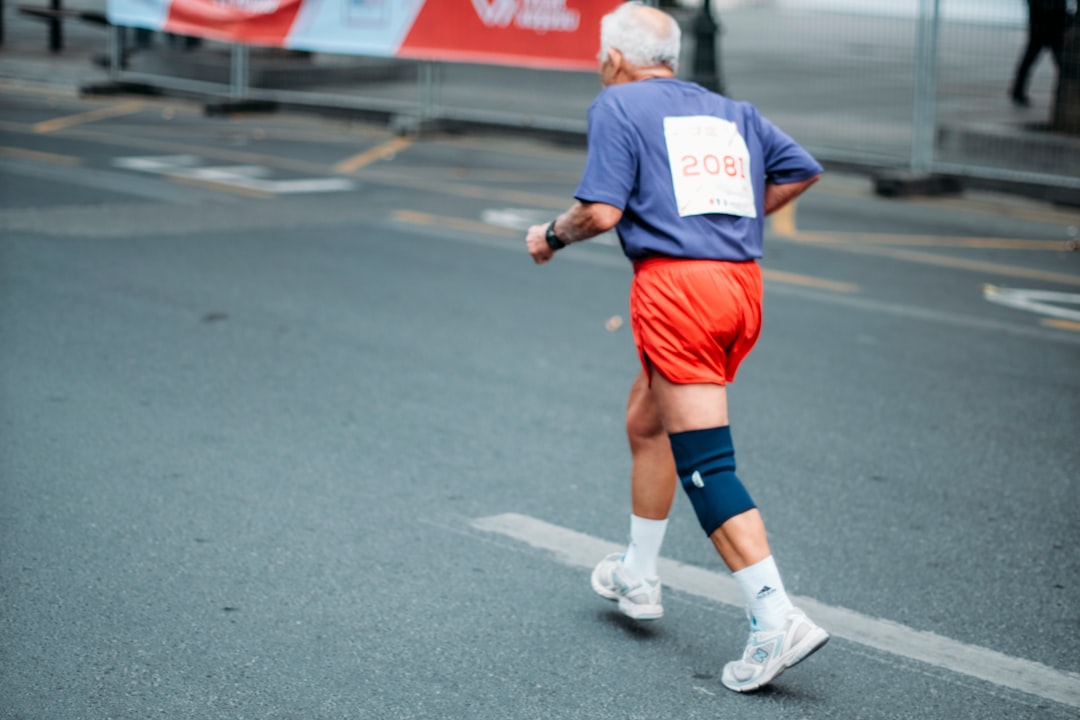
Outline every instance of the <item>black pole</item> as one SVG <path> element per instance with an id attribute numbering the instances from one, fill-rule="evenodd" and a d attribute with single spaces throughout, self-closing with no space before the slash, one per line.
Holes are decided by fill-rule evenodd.
<path id="1" fill-rule="evenodd" d="M 719 57 L 717 49 L 720 26 L 713 17 L 710 0 L 703 0 L 702 5 L 693 23 L 693 29 L 695 40 L 692 75 L 691 80 L 714 92 L 725 93 L 724 86 L 719 68 Z"/>
<path id="2" fill-rule="evenodd" d="M 62 49 L 63 45 L 62 28 L 61 20 L 58 14 L 61 8 L 61 4 L 60 0 L 51 0 L 50 7 L 57 14 L 49 20 L 49 40 L 50 50 L 54 53 L 59 53 Z"/>

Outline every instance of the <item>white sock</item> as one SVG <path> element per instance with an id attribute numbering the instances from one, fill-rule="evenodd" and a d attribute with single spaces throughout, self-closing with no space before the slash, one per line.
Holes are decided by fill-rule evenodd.
<path id="1" fill-rule="evenodd" d="M 751 615 L 751 627 L 756 630 L 772 630 L 782 628 L 788 614 L 794 607 L 785 590 L 773 557 L 771 555 L 764 560 L 733 573 L 746 599 Z"/>
<path id="2" fill-rule="evenodd" d="M 657 564 L 668 521 L 647 519 L 631 514 L 631 521 L 630 542 L 623 559 L 624 566 L 636 577 L 644 579 L 650 579 L 658 577 Z"/>

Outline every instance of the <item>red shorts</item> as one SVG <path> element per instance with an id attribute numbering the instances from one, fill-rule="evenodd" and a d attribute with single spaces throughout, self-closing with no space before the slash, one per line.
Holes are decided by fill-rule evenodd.
<path id="1" fill-rule="evenodd" d="M 653 258 L 634 264 L 635 273 L 630 294 L 630 321 L 640 359 L 647 375 L 651 366 L 674 384 L 709 383 L 723 385 L 734 380 L 738 366 L 755 344 L 760 334 L 763 286 L 760 268 L 756 262 L 734 262 L 664 258 Z"/>

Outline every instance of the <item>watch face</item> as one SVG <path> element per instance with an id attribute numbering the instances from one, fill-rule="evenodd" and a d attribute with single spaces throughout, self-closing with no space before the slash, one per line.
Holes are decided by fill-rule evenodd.
<path id="1" fill-rule="evenodd" d="M 546 233 L 546 240 L 550 247 L 555 250 L 560 249 L 566 245 L 558 238 L 554 230 L 554 222 L 548 226 Z"/>

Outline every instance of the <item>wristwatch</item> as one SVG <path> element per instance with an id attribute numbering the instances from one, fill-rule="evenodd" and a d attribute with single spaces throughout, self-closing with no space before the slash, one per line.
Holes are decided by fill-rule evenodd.
<path id="1" fill-rule="evenodd" d="M 555 233 L 555 221 L 553 220 L 548 227 L 545 234 L 545 238 L 547 243 L 552 250 L 558 250 L 566 247 L 566 243 L 561 240 Z"/>

